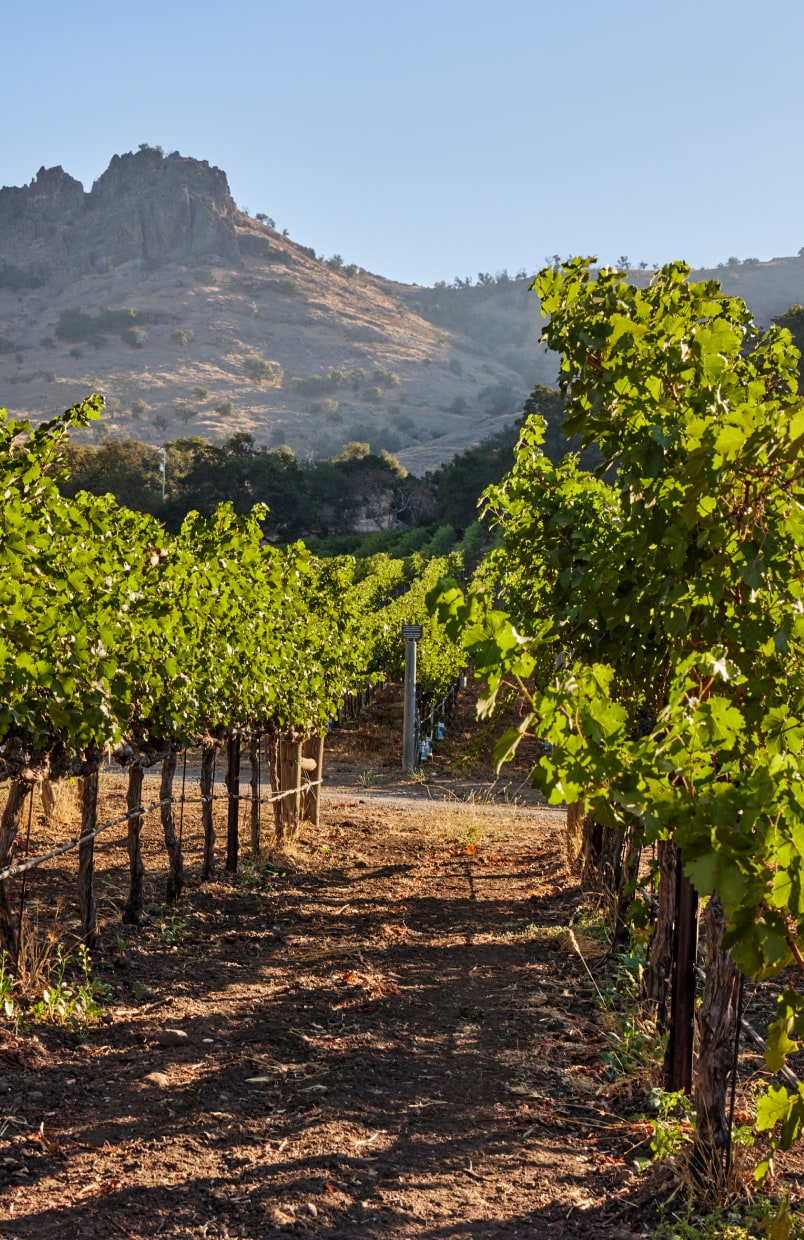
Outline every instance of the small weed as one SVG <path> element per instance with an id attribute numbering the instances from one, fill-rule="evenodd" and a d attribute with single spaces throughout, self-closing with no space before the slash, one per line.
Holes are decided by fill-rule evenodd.
<path id="1" fill-rule="evenodd" d="M 285 877 L 285 873 L 280 871 L 269 863 L 262 862 L 256 859 L 244 862 L 238 873 L 237 882 L 239 887 L 246 890 L 256 890 L 260 888 L 266 888 L 270 890 L 272 882 Z M 319 850 L 323 852 L 326 846 L 322 846 Z"/>
<path id="2" fill-rule="evenodd" d="M 655 1118 L 648 1120 L 653 1130 L 653 1136 L 650 1143 L 652 1158 L 636 1159 L 637 1166 L 643 1169 L 653 1162 L 676 1156 L 685 1144 L 691 1140 L 693 1130 L 694 1118 L 689 1097 L 682 1091 L 666 1092 L 659 1087 L 651 1091 L 649 1104 L 656 1112 Z"/>
<path id="3" fill-rule="evenodd" d="M 661 1211 L 661 1220 L 649 1240 L 752 1240 L 761 1235 L 777 1240 L 804 1240 L 804 1215 L 791 1208 L 788 1196 L 784 1195 L 779 1201 L 761 1196 L 746 1204 L 704 1213 L 690 1209 L 683 1215 L 665 1209 Z"/>
<path id="4" fill-rule="evenodd" d="M 30 1006 L 30 1014 L 35 1021 L 48 1021 L 67 1026 L 78 1035 L 85 1035 L 89 1025 L 102 1015 L 104 1006 L 112 996 L 110 988 L 93 976 L 91 958 L 86 945 L 82 943 L 78 946 L 75 956 L 69 954 L 59 945 L 56 950 L 54 964 L 48 984 L 42 991 L 41 998 Z"/>
<path id="5" fill-rule="evenodd" d="M 595 906 L 584 906 L 571 918 L 570 925 L 575 930 L 578 941 L 589 940 L 600 942 L 611 943 L 613 931 L 612 909 L 601 903 Z"/>
<path id="6" fill-rule="evenodd" d="M 375 771 L 371 768 L 367 768 L 358 774 L 358 782 L 362 788 L 369 788 L 373 787 L 376 781 L 375 776 Z"/>
<path id="7" fill-rule="evenodd" d="M 652 1072 L 663 1058 L 666 1035 L 660 1033 L 654 1021 L 643 1016 L 640 1000 L 641 979 L 644 967 L 644 954 L 642 950 L 618 953 L 619 966 L 616 981 L 603 989 L 599 1003 L 600 1008 L 608 1015 L 607 1032 L 610 1049 L 602 1055 L 609 1079 L 613 1080 L 647 1071 Z"/>
<path id="8" fill-rule="evenodd" d="M 173 907 L 168 911 L 164 907 L 160 916 L 159 931 L 161 939 L 176 950 L 179 955 L 186 927 L 186 922 L 177 908 Z"/>
<path id="9" fill-rule="evenodd" d="M 17 1014 L 16 1007 L 16 1000 L 17 982 L 10 968 L 9 958 L 5 950 L 0 956 L 0 1010 L 7 1019 L 15 1019 Z"/>

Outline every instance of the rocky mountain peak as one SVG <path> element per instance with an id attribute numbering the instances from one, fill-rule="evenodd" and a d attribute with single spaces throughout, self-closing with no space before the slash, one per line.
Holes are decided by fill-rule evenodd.
<path id="1" fill-rule="evenodd" d="M 204 162 L 175 153 L 165 156 L 159 149 L 145 145 L 136 152 L 115 156 L 89 192 L 60 167 L 42 168 L 28 186 L 0 188 L 0 265 L 19 269 L 21 282 L 36 282 L 106 271 L 131 261 L 154 263 L 186 260 L 190 257 L 207 256 L 231 262 L 239 260 L 240 252 L 234 225 L 239 214 L 223 171 Z"/>

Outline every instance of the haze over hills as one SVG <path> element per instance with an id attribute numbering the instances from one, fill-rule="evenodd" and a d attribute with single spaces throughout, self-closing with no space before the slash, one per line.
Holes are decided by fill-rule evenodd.
<path id="1" fill-rule="evenodd" d="M 265 445 L 289 444 L 299 456 L 327 457 L 349 440 L 368 440 L 375 451 L 388 447 L 415 474 L 435 467 L 517 417 L 534 382 L 555 383 L 557 363 L 538 344 L 541 320 L 525 274 L 482 276 L 477 284 L 433 289 L 397 284 L 333 257 L 326 260 L 276 230 L 268 216 L 253 218 L 235 205 L 224 173 L 204 162 L 145 146 L 135 153 L 116 157 L 89 191 L 60 168 L 41 169 L 28 186 L 0 189 L 0 400 L 13 414 L 42 420 L 97 389 L 107 397 L 108 412 L 99 434 L 127 435 L 155 444 L 191 434 L 213 439 L 245 430 Z M 729 266 L 714 273 L 726 288 L 744 297 L 763 324 L 804 298 L 804 258 Z"/>

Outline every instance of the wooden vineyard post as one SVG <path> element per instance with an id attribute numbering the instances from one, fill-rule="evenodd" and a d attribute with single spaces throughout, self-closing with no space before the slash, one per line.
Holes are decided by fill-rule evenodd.
<path id="1" fill-rule="evenodd" d="M 565 849 L 568 866 L 573 873 L 579 866 L 583 855 L 585 811 L 584 802 L 572 802 L 567 804 L 566 817 Z"/>
<path id="2" fill-rule="evenodd" d="M 127 841 L 130 870 L 130 887 L 129 896 L 123 912 L 123 923 L 139 925 L 142 920 L 144 901 L 144 881 L 145 869 L 142 857 L 140 837 L 143 819 L 142 808 L 142 792 L 144 773 L 142 764 L 136 760 L 129 768 L 127 794 L 127 810 L 131 816 L 128 821 Z"/>
<path id="3" fill-rule="evenodd" d="M 672 977 L 670 1032 L 665 1062 L 666 1086 L 671 1093 L 682 1090 L 687 1094 L 691 1092 L 695 1018 L 696 966 L 698 931 L 698 899 L 697 894 L 683 871 L 680 856 L 676 856 L 676 907 Z"/>
<path id="4" fill-rule="evenodd" d="M 202 800 L 201 810 L 204 835 L 204 852 L 202 880 L 210 880 L 214 877 L 215 855 L 214 803 L 214 774 L 216 747 L 214 743 L 203 747 L 201 761 L 200 792 Z"/>
<path id="5" fill-rule="evenodd" d="M 185 878 L 181 845 L 176 836 L 173 818 L 172 800 L 173 786 L 176 767 L 176 752 L 171 748 L 162 763 L 162 776 L 160 790 L 160 801 L 165 802 L 161 806 L 160 811 L 164 837 L 170 865 L 166 888 L 166 901 L 172 903 L 179 899 L 185 884 Z"/>
<path id="6" fill-rule="evenodd" d="M 90 948 L 94 947 L 97 935 L 97 912 L 94 883 L 94 839 L 90 839 L 79 845 L 78 890 L 78 897 L 81 916 L 81 930 L 84 943 Z M 84 776 L 81 781 L 81 836 L 87 835 L 95 831 L 97 824 L 97 808 L 99 772 L 97 768 Z"/>
<path id="7" fill-rule="evenodd" d="M 320 802 L 321 784 L 323 769 L 324 745 L 325 738 L 323 734 L 308 739 L 303 745 L 303 760 L 306 764 L 312 761 L 313 765 L 305 766 L 312 785 L 304 796 L 304 819 L 317 827 L 320 825 Z"/>
<path id="8" fill-rule="evenodd" d="M 260 744 L 260 737 L 255 733 L 250 738 L 249 749 L 250 771 L 250 789 L 251 793 L 250 810 L 251 836 L 251 852 L 257 858 L 260 853 L 260 766 L 259 762 Z"/>
<path id="9" fill-rule="evenodd" d="M 28 780 L 18 778 L 11 781 L 6 804 L 0 823 L 0 868 L 5 868 L 10 864 L 13 845 L 20 833 L 23 814 L 29 796 L 33 795 L 33 784 Z M 19 931 L 9 897 L 9 880 L 0 882 L 0 949 L 7 951 L 13 960 L 17 961 L 19 950 Z"/>
<path id="10" fill-rule="evenodd" d="M 280 766 L 282 790 L 285 794 L 280 802 L 282 818 L 282 838 L 286 840 L 295 839 L 298 833 L 301 807 L 302 743 L 287 737 L 280 742 Z"/>
<path id="11" fill-rule="evenodd" d="M 239 854 L 240 771 L 240 737 L 236 734 L 230 737 L 228 744 L 228 766 L 226 780 L 228 795 L 226 873 L 232 875 L 237 874 Z"/>

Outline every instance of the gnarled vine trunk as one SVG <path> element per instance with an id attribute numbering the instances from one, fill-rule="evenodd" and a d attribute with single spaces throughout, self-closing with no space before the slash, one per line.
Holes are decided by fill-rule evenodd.
<path id="1" fill-rule="evenodd" d="M 128 768 L 127 809 L 130 816 L 128 822 L 127 842 L 130 870 L 130 883 L 129 896 L 123 912 L 123 923 L 139 925 L 142 921 L 144 906 L 144 881 L 145 871 L 141 847 L 141 832 L 143 820 L 142 807 L 142 793 L 144 774 L 142 765 L 135 762 Z"/>
<path id="2" fill-rule="evenodd" d="M 82 937 L 85 944 L 90 948 L 94 947 L 97 936 L 97 910 L 94 879 L 94 849 L 95 841 L 92 837 L 79 845 L 78 890 Z M 97 813 L 99 774 L 98 764 L 81 778 L 81 836 L 91 835 L 97 827 Z"/>
<path id="3" fill-rule="evenodd" d="M 706 977 L 698 1017 L 699 1048 L 694 1097 L 697 1118 L 691 1167 L 699 1192 L 715 1199 L 718 1195 L 726 1176 L 726 1159 L 730 1137 L 726 1105 L 729 1079 L 734 1057 L 734 1042 L 737 1031 L 740 979 L 740 971 L 722 946 L 726 925 L 724 910 L 718 898 L 711 895 L 702 916 L 706 947 Z"/>
<path id="4" fill-rule="evenodd" d="M 5 868 L 10 864 L 13 846 L 20 833 L 24 810 L 33 791 L 33 784 L 29 779 L 18 778 L 11 781 L 7 800 L 0 823 L 0 869 Z M 10 881 L 0 881 L 0 950 L 5 950 L 16 963 L 19 952 L 19 928 L 16 915 L 12 911 L 10 895 Z"/>
<path id="5" fill-rule="evenodd" d="M 646 1000 L 655 1005 L 656 1018 L 660 1028 L 666 1028 L 668 1015 L 668 1000 L 672 967 L 676 901 L 676 878 L 677 848 L 671 840 L 660 840 L 657 846 L 657 856 L 659 868 L 658 893 L 658 910 L 649 946 L 648 957 L 643 980 L 643 993 Z"/>
<path id="6" fill-rule="evenodd" d="M 209 880 L 214 877 L 215 861 L 215 847 L 214 808 L 213 796 L 214 792 L 214 771 L 217 747 L 213 744 L 204 747 L 202 751 L 200 781 L 200 792 L 202 800 L 201 811 L 204 834 L 204 854 L 202 874 L 202 880 Z"/>
<path id="7" fill-rule="evenodd" d="M 250 739 L 249 747 L 251 803 L 250 808 L 251 840 L 251 852 L 257 858 L 260 853 L 261 808 L 260 801 L 260 751 L 261 739 L 257 734 L 253 734 Z"/>
<path id="8" fill-rule="evenodd" d="M 170 865 L 166 886 L 166 902 L 173 903 L 179 899 L 186 883 L 181 845 L 176 836 L 172 808 L 173 785 L 177 761 L 176 752 L 171 749 L 163 760 L 160 790 L 160 799 L 163 803 L 160 808 L 165 843 Z"/>

